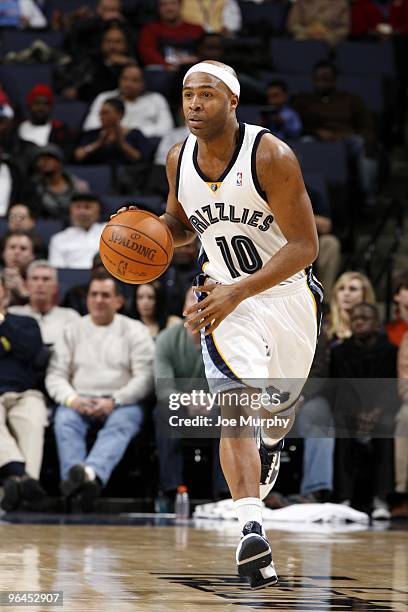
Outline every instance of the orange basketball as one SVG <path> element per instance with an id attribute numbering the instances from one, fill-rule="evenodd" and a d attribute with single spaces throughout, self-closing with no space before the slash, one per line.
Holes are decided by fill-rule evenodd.
<path id="1" fill-rule="evenodd" d="M 168 227 L 153 214 L 143 210 L 132 210 L 119 213 L 107 223 L 102 233 L 100 241 L 100 253 L 103 264 L 110 274 L 119 280 L 132 284 L 141 284 L 150 282 L 162 275 L 168 267 L 172 259 L 174 247 L 172 236 Z"/>

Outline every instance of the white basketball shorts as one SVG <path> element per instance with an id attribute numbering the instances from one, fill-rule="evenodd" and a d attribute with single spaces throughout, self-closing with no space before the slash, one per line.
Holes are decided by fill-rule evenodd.
<path id="1" fill-rule="evenodd" d="M 287 285 L 274 287 L 272 291 L 246 299 L 208 336 L 201 335 L 202 351 L 206 375 L 210 389 L 214 393 L 240 387 L 249 387 L 261 389 L 277 389 L 284 392 L 290 392 L 291 400 L 282 404 L 281 409 L 289 407 L 297 398 L 308 376 L 313 361 L 320 324 L 322 293 L 321 286 L 310 272 L 306 278 Z M 206 295 L 200 295 L 200 300 Z"/>

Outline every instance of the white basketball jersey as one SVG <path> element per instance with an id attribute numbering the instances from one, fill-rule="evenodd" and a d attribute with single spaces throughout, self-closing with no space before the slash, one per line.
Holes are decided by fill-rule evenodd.
<path id="1" fill-rule="evenodd" d="M 256 154 L 260 139 L 268 131 L 258 126 L 240 123 L 239 130 L 239 139 L 233 156 L 227 168 L 217 181 L 210 181 L 201 171 L 198 165 L 198 145 L 196 137 L 190 133 L 184 144 L 180 154 L 177 176 L 177 196 L 191 224 L 195 229 L 201 241 L 200 265 L 209 277 L 224 284 L 230 284 L 236 282 L 260 269 L 287 241 L 275 220 L 256 175 Z M 306 277 L 305 271 L 301 271 L 280 284 L 288 284 Z"/>

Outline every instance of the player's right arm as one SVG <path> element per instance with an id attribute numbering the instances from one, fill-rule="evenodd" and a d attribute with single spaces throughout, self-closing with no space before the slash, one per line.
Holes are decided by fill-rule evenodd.
<path id="1" fill-rule="evenodd" d="M 171 148 L 167 156 L 166 165 L 166 170 L 169 187 L 169 191 L 165 213 L 160 217 L 168 226 L 172 234 L 175 246 L 181 246 L 189 243 L 193 241 L 196 235 L 180 203 L 177 198 L 176 189 L 178 162 L 183 143 L 178 143 Z"/>

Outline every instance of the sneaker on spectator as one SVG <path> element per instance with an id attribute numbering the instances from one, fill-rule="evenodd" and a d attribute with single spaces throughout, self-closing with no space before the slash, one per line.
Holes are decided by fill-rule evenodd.
<path id="1" fill-rule="evenodd" d="M 371 513 L 371 518 L 374 520 L 388 520 L 391 518 L 391 514 L 388 505 L 384 500 L 379 497 L 374 497 L 373 504 L 373 509 Z"/>

